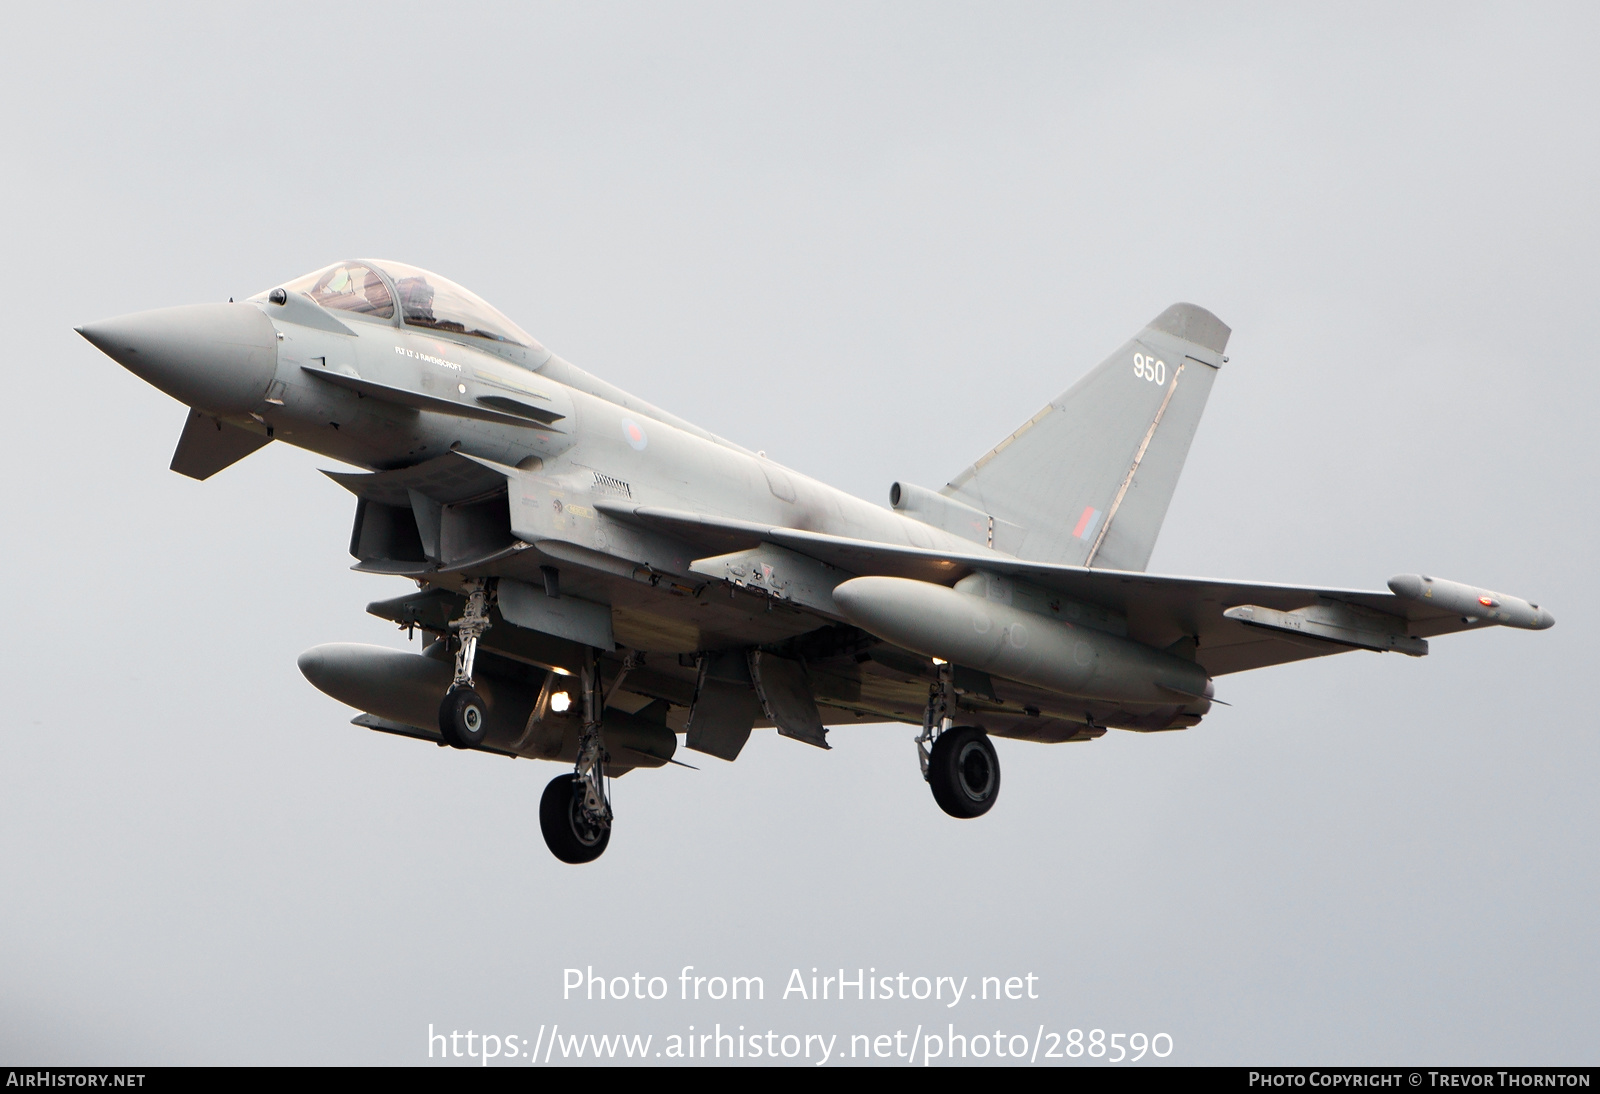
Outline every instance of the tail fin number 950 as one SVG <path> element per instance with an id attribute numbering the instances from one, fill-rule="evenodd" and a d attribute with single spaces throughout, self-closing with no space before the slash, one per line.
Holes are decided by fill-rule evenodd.
<path id="1" fill-rule="evenodd" d="M 1138 353 L 1134 353 L 1134 371 L 1137 378 L 1156 383 L 1158 387 L 1164 385 L 1166 377 L 1166 366 L 1164 361 Z"/>

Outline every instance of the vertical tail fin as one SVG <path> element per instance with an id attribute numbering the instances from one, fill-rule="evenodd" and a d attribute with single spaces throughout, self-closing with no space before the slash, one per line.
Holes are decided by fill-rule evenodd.
<path id="1" fill-rule="evenodd" d="M 941 492 L 1026 530 L 1015 553 L 1032 560 L 1140 571 L 1147 565 L 1226 347 L 1231 330 L 1207 310 L 1181 302 L 1167 309 L 1120 349 L 947 485 Z"/>

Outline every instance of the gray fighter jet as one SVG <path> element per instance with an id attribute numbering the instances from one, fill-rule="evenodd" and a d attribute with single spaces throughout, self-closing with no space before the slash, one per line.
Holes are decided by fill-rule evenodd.
<path id="1" fill-rule="evenodd" d="M 1349 650 L 1427 654 L 1429 637 L 1488 626 L 1546 629 L 1553 617 L 1530 601 L 1426 575 L 1395 576 L 1384 592 L 1245 583 L 1144 573 L 1231 332 L 1208 310 L 1177 303 L 939 490 L 895 482 L 885 509 L 808 478 L 624 392 L 555 355 L 478 297 L 444 278 L 394 261 L 362 260 L 337 263 L 246 301 L 149 310 L 84 326 L 79 333 L 125 368 L 191 407 L 170 468 L 203 480 L 277 439 L 366 470 L 326 472 L 357 499 L 349 549 L 358 571 L 413 579 L 418 590 L 366 609 L 426 638 L 421 655 L 350 643 L 316 646 L 298 662 L 312 685 L 361 712 L 354 725 L 440 744 L 567 765 L 544 789 L 539 821 L 550 850 L 565 863 L 590 862 L 605 850 L 613 822 L 609 777 L 673 762 L 677 743 L 731 762 L 757 726 L 826 750 L 829 726 L 896 721 L 916 725 L 919 767 L 941 809 L 966 819 L 988 812 L 1001 785 L 992 735 L 1043 743 L 1092 741 L 1112 728 L 1146 733 L 1195 727 L 1213 706 L 1215 676 Z"/>

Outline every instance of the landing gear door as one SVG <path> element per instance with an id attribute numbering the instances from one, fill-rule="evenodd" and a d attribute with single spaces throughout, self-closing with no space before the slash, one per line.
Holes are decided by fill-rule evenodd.
<path id="1" fill-rule="evenodd" d="M 699 681 L 686 730 L 686 747 L 731 761 L 736 759 L 748 738 L 762 706 L 753 686 L 744 650 L 725 650 L 702 655 Z"/>
<path id="2" fill-rule="evenodd" d="M 750 654 L 750 669 L 756 692 L 767 716 L 777 728 L 780 734 L 825 749 L 830 748 L 815 700 L 813 690 L 802 662 L 778 657 L 755 649 Z"/>

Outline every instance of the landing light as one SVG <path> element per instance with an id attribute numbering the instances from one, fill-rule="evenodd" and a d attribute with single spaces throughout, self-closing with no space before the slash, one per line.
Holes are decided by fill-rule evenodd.
<path id="1" fill-rule="evenodd" d="M 557 692 L 551 695 L 550 703 L 551 709 L 558 713 L 563 713 L 569 709 L 571 705 L 571 696 L 566 692 Z"/>

